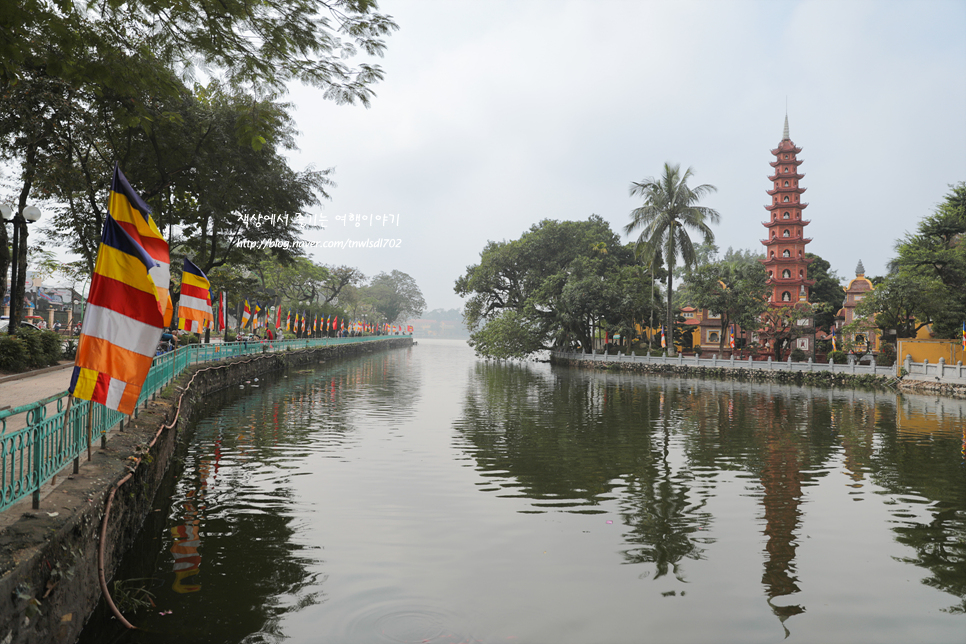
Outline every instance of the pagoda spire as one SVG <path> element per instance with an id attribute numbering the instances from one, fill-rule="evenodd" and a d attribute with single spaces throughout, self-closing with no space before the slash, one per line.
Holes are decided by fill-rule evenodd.
<path id="1" fill-rule="evenodd" d="M 782 141 L 790 140 L 789 128 L 787 112 L 786 114 L 784 123 L 783 136 Z"/>

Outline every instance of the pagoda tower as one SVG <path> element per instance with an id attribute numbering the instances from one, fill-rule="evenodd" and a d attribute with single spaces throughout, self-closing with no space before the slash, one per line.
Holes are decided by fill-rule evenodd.
<path id="1" fill-rule="evenodd" d="M 802 150 L 794 145 L 789 136 L 788 118 L 786 114 L 782 140 L 777 148 L 770 151 L 777 159 L 770 163 L 775 172 L 769 177 L 774 187 L 766 193 L 773 199 L 765 208 L 770 212 L 770 220 L 762 223 L 768 231 L 768 238 L 761 241 L 766 248 L 766 257 L 763 261 L 769 277 L 767 284 L 773 288 L 768 300 L 772 306 L 788 306 L 808 301 L 810 288 L 816 281 L 808 279 L 807 268 L 812 260 L 805 257 L 805 247 L 812 240 L 804 236 L 804 227 L 811 222 L 802 218 L 802 213 L 808 204 L 801 201 L 801 196 L 805 189 L 800 187 L 800 180 L 805 176 L 799 173 L 798 167 L 802 162 L 796 157 Z"/>

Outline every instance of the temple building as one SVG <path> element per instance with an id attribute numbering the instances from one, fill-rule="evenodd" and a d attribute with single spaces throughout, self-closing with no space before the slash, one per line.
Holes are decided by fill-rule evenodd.
<path id="1" fill-rule="evenodd" d="M 800 187 L 800 180 L 805 176 L 797 171 L 801 162 L 796 155 L 802 151 L 789 139 L 788 119 L 786 115 L 783 136 L 778 147 L 770 151 L 777 159 L 769 164 L 774 168 L 774 174 L 768 177 L 774 187 L 766 193 L 772 198 L 772 202 L 764 207 L 770 212 L 770 220 L 762 223 L 768 231 L 768 238 L 761 241 L 766 248 L 766 258 L 763 262 L 769 275 L 768 284 L 773 288 L 769 300 L 774 306 L 791 305 L 801 301 L 808 302 L 809 288 L 815 282 L 807 278 L 807 267 L 812 260 L 805 257 L 805 247 L 812 240 L 804 237 L 804 229 L 810 222 L 802 218 L 802 213 L 808 204 L 800 201 L 805 188 Z"/>
<path id="2" fill-rule="evenodd" d="M 763 223 L 767 230 L 768 237 L 762 241 L 766 257 L 762 261 L 768 273 L 768 284 L 771 288 L 768 301 L 772 307 L 791 306 L 809 301 L 809 290 L 816 280 L 808 280 L 808 265 L 813 261 L 805 256 L 806 246 L 812 239 L 804 237 L 804 228 L 811 222 L 802 218 L 803 210 L 809 205 L 800 199 L 805 190 L 799 183 L 804 176 L 797 168 L 803 162 L 796 157 L 803 150 L 790 141 L 788 119 L 786 114 L 782 139 L 777 147 L 770 152 L 776 159 L 770 163 L 774 173 L 768 177 L 773 187 L 767 192 L 772 202 L 765 206 L 770 215 L 769 220 Z M 813 333 L 806 333 L 796 339 L 794 346 L 808 353 L 813 353 Z"/>
<path id="3" fill-rule="evenodd" d="M 842 304 L 842 308 L 837 312 L 836 327 L 839 332 L 845 326 L 861 320 L 855 314 L 856 308 L 863 299 L 874 290 L 873 284 L 865 275 L 864 267 L 860 259 L 856 268 L 856 277 L 850 281 L 845 289 L 845 297 Z M 842 336 L 842 341 L 854 343 L 858 350 L 873 352 L 877 349 L 878 339 L 876 327 L 871 321 L 862 320 L 862 324 L 858 332 L 847 336 Z"/>

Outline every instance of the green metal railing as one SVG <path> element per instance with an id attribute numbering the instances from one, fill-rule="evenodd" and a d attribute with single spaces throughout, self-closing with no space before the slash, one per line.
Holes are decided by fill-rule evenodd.
<path id="1" fill-rule="evenodd" d="M 122 427 L 127 415 L 89 401 L 76 399 L 68 406 L 68 392 L 64 391 L 39 401 L 0 412 L 0 512 L 32 494 L 34 509 L 39 507 L 41 487 L 52 479 L 73 461 L 73 472 L 78 473 L 81 454 L 86 450 L 89 460 L 91 443 L 99 437 L 105 446 L 107 433 L 116 426 Z M 135 413 L 163 388 L 190 365 L 230 359 L 243 356 L 282 352 L 345 344 L 368 342 L 411 336 L 364 336 L 360 337 L 308 339 L 192 345 L 184 346 L 155 358 L 142 388 Z"/>

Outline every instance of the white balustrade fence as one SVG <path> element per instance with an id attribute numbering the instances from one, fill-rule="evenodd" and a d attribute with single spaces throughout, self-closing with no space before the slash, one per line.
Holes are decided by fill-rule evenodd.
<path id="1" fill-rule="evenodd" d="M 814 362 L 810 359 L 806 362 L 774 361 L 770 358 L 765 361 L 754 361 L 750 358 L 746 359 L 722 358 L 715 356 L 708 358 L 702 358 L 680 354 L 675 357 L 626 354 L 609 355 L 596 352 L 586 353 L 551 351 L 551 357 L 559 359 L 609 362 L 625 362 L 706 368 L 755 369 L 774 371 L 813 372 L 829 371 L 835 373 L 861 375 L 865 374 L 888 377 L 897 375 L 896 367 L 877 366 L 874 361 L 867 365 L 859 364 L 841 364 Z"/>
<path id="2" fill-rule="evenodd" d="M 966 368 L 960 360 L 954 365 L 946 364 L 944 359 L 940 358 L 938 362 L 934 364 L 925 359 L 922 363 L 912 362 L 911 357 L 907 355 L 906 359 L 902 364 L 907 373 L 906 378 L 911 379 L 938 382 L 945 384 L 961 384 L 966 385 Z"/>

